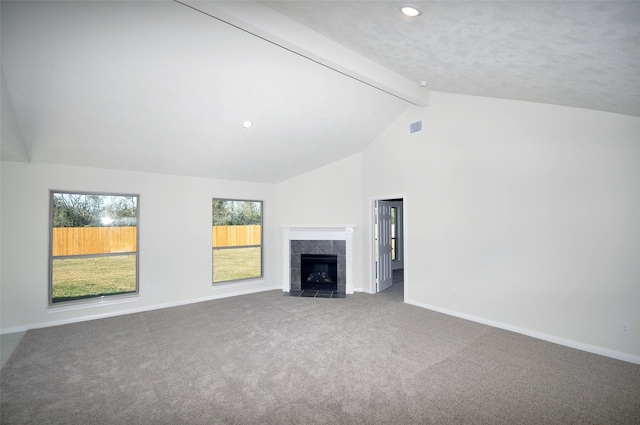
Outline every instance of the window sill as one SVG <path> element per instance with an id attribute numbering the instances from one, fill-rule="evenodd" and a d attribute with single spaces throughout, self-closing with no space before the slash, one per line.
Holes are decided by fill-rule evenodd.
<path id="1" fill-rule="evenodd" d="M 231 280 L 227 281 L 215 282 L 212 283 L 212 287 L 233 286 L 241 286 L 250 285 L 266 281 L 265 280 L 264 277 L 256 277 L 254 278 L 250 278 Z"/>
<path id="2" fill-rule="evenodd" d="M 87 300 L 79 301 L 65 302 L 58 305 L 49 305 L 47 309 L 48 313 L 54 313 L 70 311 L 104 306 L 109 305 L 115 305 L 135 302 L 139 302 L 140 297 L 138 293 L 133 295 L 110 296 Z"/>

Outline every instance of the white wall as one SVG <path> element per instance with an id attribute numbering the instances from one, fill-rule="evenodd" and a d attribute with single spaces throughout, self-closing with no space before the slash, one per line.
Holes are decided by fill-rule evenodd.
<path id="1" fill-rule="evenodd" d="M 327 226 L 334 226 L 349 225 L 356 226 L 353 237 L 355 249 L 354 256 L 354 290 L 361 291 L 362 286 L 363 253 L 358 249 L 362 244 L 363 238 L 362 213 L 363 209 L 362 196 L 362 154 L 357 154 L 352 156 L 278 184 L 276 190 L 278 225 L 283 226 L 312 225 Z M 278 257 L 281 262 L 283 248 L 281 238 L 279 238 Z M 278 278 L 282 283 L 285 278 L 281 269 Z"/>
<path id="2" fill-rule="evenodd" d="M 431 107 L 409 109 L 363 152 L 364 199 L 390 193 L 407 193 L 405 280 L 411 303 L 601 353 L 640 362 L 640 118 L 547 105 L 432 92 Z M 425 131 L 409 136 L 408 123 L 423 118 Z M 631 334 L 620 333 L 620 322 L 630 322 Z M 363 250 L 368 248 L 369 233 L 365 235 Z M 364 274 L 370 273 L 370 265 L 365 265 Z"/>
<path id="3" fill-rule="evenodd" d="M 0 139 L 1 141 L 0 154 L 2 161 L 28 161 L 28 155 L 21 136 L 13 107 L 6 84 L 4 73 L 0 67 Z"/>
<path id="4" fill-rule="evenodd" d="M 24 329 L 155 308 L 269 289 L 281 289 L 280 283 L 276 283 L 277 264 L 273 249 L 277 233 L 274 210 L 275 185 L 262 184 L 67 166 L 2 162 L 1 177 L 1 270 L 0 293 L 2 334 Z M 131 302 L 102 305 L 77 309 L 47 308 L 49 221 L 49 189 L 140 194 L 139 251 L 139 281 L 141 294 Z M 211 201 L 212 197 L 264 200 L 264 212 L 265 278 L 241 283 L 212 286 L 211 241 Z"/>

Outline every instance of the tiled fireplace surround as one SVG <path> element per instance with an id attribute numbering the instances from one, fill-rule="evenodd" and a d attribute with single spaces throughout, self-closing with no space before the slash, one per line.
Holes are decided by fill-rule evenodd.
<path id="1" fill-rule="evenodd" d="M 353 234 L 354 226 L 335 226 L 330 227 L 318 226 L 301 226 L 299 227 L 283 227 L 283 275 L 285 279 L 283 290 L 287 292 L 292 291 L 297 291 L 301 289 L 300 263 L 301 254 L 315 254 L 336 255 L 338 271 L 337 292 L 345 294 L 353 294 L 353 283 L 352 279 L 353 271 Z"/>
<path id="2" fill-rule="evenodd" d="M 312 254 L 333 255 L 337 255 L 337 292 L 342 293 L 346 293 L 346 268 L 345 241 L 341 240 L 292 240 L 290 243 L 290 290 L 301 290 L 301 254 Z"/>

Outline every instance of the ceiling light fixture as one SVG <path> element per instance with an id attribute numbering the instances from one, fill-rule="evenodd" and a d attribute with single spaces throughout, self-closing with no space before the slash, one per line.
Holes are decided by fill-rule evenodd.
<path id="1" fill-rule="evenodd" d="M 252 122 L 250 121 L 244 121 L 242 124 L 242 125 L 244 128 L 248 128 L 252 127 Z"/>
<path id="2" fill-rule="evenodd" d="M 422 14 L 422 10 L 418 7 L 413 5 L 404 5 L 400 8 L 403 14 L 409 17 L 414 17 L 418 16 Z"/>

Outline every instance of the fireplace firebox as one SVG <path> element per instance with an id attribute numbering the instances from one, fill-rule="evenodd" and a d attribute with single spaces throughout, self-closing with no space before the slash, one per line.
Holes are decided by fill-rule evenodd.
<path id="1" fill-rule="evenodd" d="M 338 278 L 337 255 L 311 254 L 301 254 L 301 290 L 316 290 L 337 291 Z"/>

